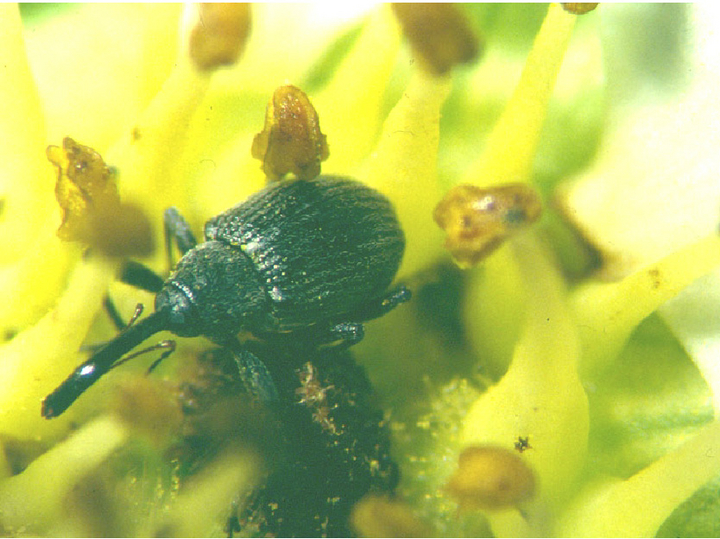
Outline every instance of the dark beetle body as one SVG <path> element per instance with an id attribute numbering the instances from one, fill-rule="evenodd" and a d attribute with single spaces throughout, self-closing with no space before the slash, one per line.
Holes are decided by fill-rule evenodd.
<path id="1" fill-rule="evenodd" d="M 183 257 L 157 297 L 156 310 L 190 301 L 197 316 L 191 325 L 183 319 L 176 333 L 185 336 L 201 334 L 219 341 L 242 330 L 257 334 L 297 330 L 325 321 L 342 320 L 362 305 L 384 293 L 394 278 L 403 256 L 404 236 L 391 205 L 384 196 L 356 181 L 337 177 L 321 177 L 310 181 L 276 182 L 245 201 L 208 221 L 205 226 L 206 243 L 197 246 Z"/>
<path id="2" fill-rule="evenodd" d="M 284 334 L 293 335 L 282 346 L 292 346 L 296 340 L 314 346 L 340 338 L 351 344 L 363 336 L 361 322 L 380 316 L 409 298 L 409 292 L 402 287 L 389 297 L 386 292 L 398 269 L 403 255 L 405 239 L 391 204 L 383 195 L 354 180 L 338 177 L 320 177 L 312 180 L 278 181 L 205 223 L 205 242 L 197 245 L 188 226 L 175 209 L 166 211 L 166 229 L 173 234 L 184 255 L 169 278 L 163 283 L 145 287 L 157 292 L 154 313 L 127 328 L 72 373 L 43 403 L 42 413 L 47 419 L 61 414 L 92 384 L 121 360 L 121 356 L 155 333 L 165 330 L 187 337 L 202 335 L 222 344 L 237 348 L 237 336 L 242 330 L 267 339 Z M 248 373 L 259 373 L 263 368 L 249 362 Z"/>

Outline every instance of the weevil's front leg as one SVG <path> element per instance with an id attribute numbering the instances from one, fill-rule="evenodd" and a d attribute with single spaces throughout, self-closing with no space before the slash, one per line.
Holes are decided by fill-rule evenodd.
<path id="1" fill-rule="evenodd" d="M 236 362 L 241 380 L 247 393 L 251 395 L 260 403 L 264 405 L 276 404 L 279 400 L 278 390 L 270 372 L 263 361 L 241 344 L 237 341 L 224 344 L 232 351 Z"/>
<path id="2" fill-rule="evenodd" d="M 182 256 L 188 251 L 196 246 L 197 241 L 188 223 L 174 206 L 165 210 L 164 215 L 164 222 L 166 249 L 170 269 L 174 265 L 171 260 L 172 246 L 173 239 Z"/>
<path id="3" fill-rule="evenodd" d="M 161 289 L 164 282 L 163 278 L 145 265 L 134 261 L 126 261 L 123 266 L 119 278 L 123 282 L 132 286 L 152 293 L 156 293 Z"/>
<path id="4" fill-rule="evenodd" d="M 314 330 L 312 339 L 316 345 L 323 345 L 335 343 L 340 347 L 346 348 L 358 343 L 364 338 L 364 326 L 363 322 L 381 317 L 402 303 L 408 301 L 411 297 L 411 293 L 406 287 L 402 285 L 369 303 L 351 315 L 350 319 L 324 328 L 320 327 Z"/>
<path id="5" fill-rule="evenodd" d="M 176 208 L 168 208 L 164 214 L 165 247 L 168 264 L 167 270 L 170 271 L 174 265 L 172 258 L 172 247 L 173 241 L 182 255 L 198 243 L 188 224 Z M 136 288 L 153 293 L 159 292 L 164 284 L 164 279 L 148 267 L 136 261 L 126 261 L 123 266 L 119 278 L 123 282 Z M 118 330 L 123 330 L 126 326 L 109 296 L 105 300 L 105 307 L 111 319 Z"/>
<path id="6" fill-rule="evenodd" d="M 400 285 L 383 296 L 365 305 L 357 314 L 358 319 L 362 321 L 372 320 L 383 316 L 399 305 L 410 300 L 412 295 L 410 291 L 404 285 Z"/>
<path id="7" fill-rule="evenodd" d="M 140 263 L 133 261 L 126 261 L 123 266 L 119 276 L 119 280 L 124 283 L 147 292 L 156 293 L 161 289 L 164 282 L 163 278 L 146 266 Z M 136 307 L 136 312 L 128 323 L 124 321 L 113 301 L 109 295 L 106 295 L 103 304 L 108 315 L 118 331 L 122 331 L 136 320 L 140 313 Z M 138 307 L 143 308 L 140 304 Z"/>

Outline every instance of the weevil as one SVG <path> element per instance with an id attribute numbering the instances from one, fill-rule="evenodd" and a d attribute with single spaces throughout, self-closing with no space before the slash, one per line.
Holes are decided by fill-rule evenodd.
<path id="1" fill-rule="evenodd" d="M 250 340 L 244 346 L 266 365 L 276 385 L 278 398 L 271 406 L 256 407 L 242 380 L 235 375 L 237 357 L 226 347 L 209 349 L 198 356 L 198 373 L 183 384 L 182 402 L 186 405 L 182 444 L 174 453 L 188 467 L 203 465 L 231 448 L 253 444 L 264 457 L 266 474 L 252 491 L 239 492 L 226 523 L 227 536 L 258 537 L 351 537 L 355 534 L 348 520 L 355 504 L 367 494 L 393 496 L 399 481 L 399 468 L 392 458 L 390 426 L 363 366 L 356 363 L 351 350 L 330 347 L 298 352 L 268 341 Z"/>
<path id="2" fill-rule="evenodd" d="M 266 367 L 237 340 L 241 331 L 292 349 L 309 349 L 334 343 L 348 347 L 362 339 L 365 321 L 380 317 L 411 297 L 404 285 L 388 291 L 403 257 L 405 238 L 392 205 L 384 195 L 353 179 L 322 175 L 316 179 L 275 181 L 243 202 L 207 221 L 204 230 L 205 241 L 198 244 L 189 226 L 176 209 L 167 209 L 164 218 L 168 248 L 173 240 L 183 256 L 170 276 L 164 281 L 147 269 L 127 273 L 125 280 L 156 293 L 154 313 L 127 326 L 115 338 L 98 350 L 43 401 L 41 414 L 48 419 L 62 414 L 78 397 L 108 371 L 136 354 L 122 357 L 157 332 L 167 330 L 181 337 L 205 336 L 212 341 L 235 350 L 242 375 L 261 398 L 272 399 L 275 393 Z M 161 360 L 173 349 L 170 345 Z"/>

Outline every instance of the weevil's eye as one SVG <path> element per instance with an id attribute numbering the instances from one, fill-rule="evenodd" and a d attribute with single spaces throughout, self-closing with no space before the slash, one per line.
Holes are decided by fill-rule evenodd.
<path id="1" fill-rule="evenodd" d="M 457 500 L 461 509 L 496 509 L 513 506 L 531 497 L 535 491 L 535 477 L 533 472 L 521 457 L 512 451 L 501 447 L 489 446 L 473 446 L 465 449 L 459 456 L 457 471 L 450 479 L 446 487 L 448 492 Z"/>
<path id="2" fill-rule="evenodd" d="M 520 230 L 535 222 L 541 214 L 541 203 L 538 194 L 526 184 L 509 184 L 485 189 L 471 185 L 464 184 L 454 187 L 438 205 L 434 213 L 435 222 L 447 232 L 446 247 L 461 266 L 470 266 L 476 264 L 495 250 L 507 239 Z"/>
<path id="3" fill-rule="evenodd" d="M 188 296 L 179 289 L 170 286 L 166 286 L 156 294 L 155 303 L 155 308 L 156 312 L 162 311 L 166 313 L 167 321 L 167 329 L 180 336 L 185 337 L 193 337 L 201 334 L 198 323 L 196 310 Z"/>

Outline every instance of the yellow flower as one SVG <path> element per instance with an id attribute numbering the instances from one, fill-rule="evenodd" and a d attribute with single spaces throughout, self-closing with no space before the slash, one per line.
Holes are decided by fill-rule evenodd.
<path id="1" fill-rule="evenodd" d="M 200 372 L 210 345 L 201 339 L 179 340 L 177 353 L 146 379 L 141 360 L 111 371 L 62 416 L 49 422 L 40 416 L 41 402 L 82 360 L 81 346 L 112 339 L 114 331 L 102 307 L 109 292 L 124 319 L 153 296 L 118 282 L 123 241 L 101 243 L 97 238 L 119 233 L 104 221 L 121 204 L 150 227 L 156 248 L 140 260 L 161 274 L 170 270 L 162 244 L 162 210 L 177 205 L 196 231 L 210 218 L 263 187 L 267 175 L 283 174 L 256 159 L 267 104 L 276 88 L 290 84 L 305 91 L 318 113 L 308 124 L 321 157 L 299 170 L 353 176 L 389 196 L 407 235 L 407 250 L 397 279 L 413 289 L 414 301 L 367 325 L 367 338 L 353 350 L 386 410 L 401 479 L 392 501 L 377 495 L 366 498 L 351 517 L 355 532 L 396 535 L 413 530 L 452 536 L 712 534 L 703 507 L 720 514 L 717 489 L 701 487 L 720 476 L 720 376 L 714 360 L 718 341 L 716 269 L 720 266 L 718 183 L 714 178 L 717 59 L 710 54 L 714 20 L 702 5 L 603 6 L 580 17 L 556 5 L 472 5 L 455 7 L 283 5 L 100 5 L 23 7 L 0 5 L 2 159 L 0 163 L 0 330 L 0 526 L 11 535 L 222 535 L 232 515 L 267 480 L 273 420 L 207 382 L 238 379 Z M 494 213 L 496 198 L 468 202 L 448 231 L 467 234 L 463 215 L 482 210 L 483 241 L 461 261 L 470 269 L 454 266 L 432 214 L 442 199 L 452 208 L 458 188 L 465 193 L 503 193 L 503 211 Z M 104 161 L 102 191 L 109 201 L 97 203 L 90 223 L 74 220 L 93 206 L 87 192 L 66 182 L 72 175 L 59 148 L 66 136 L 95 150 Z M 313 407 L 313 426 L 337 437 L 347 435 L 345 425 L 330 417 L 339 389 L 307 362 L 298 404 Z M 218 414 L 203 424 L 187 410 L 209 395 Z M 191 446 L 191 437 L 216 440 L 223 449 Z M 477 488 L 463 480 L 464 467 L 484 478 Z M 363 469 L 380 470 L 384 464 L 370 458 Z M 329 513 L 338 500 L 326 499 L 321 510 Z"/>

